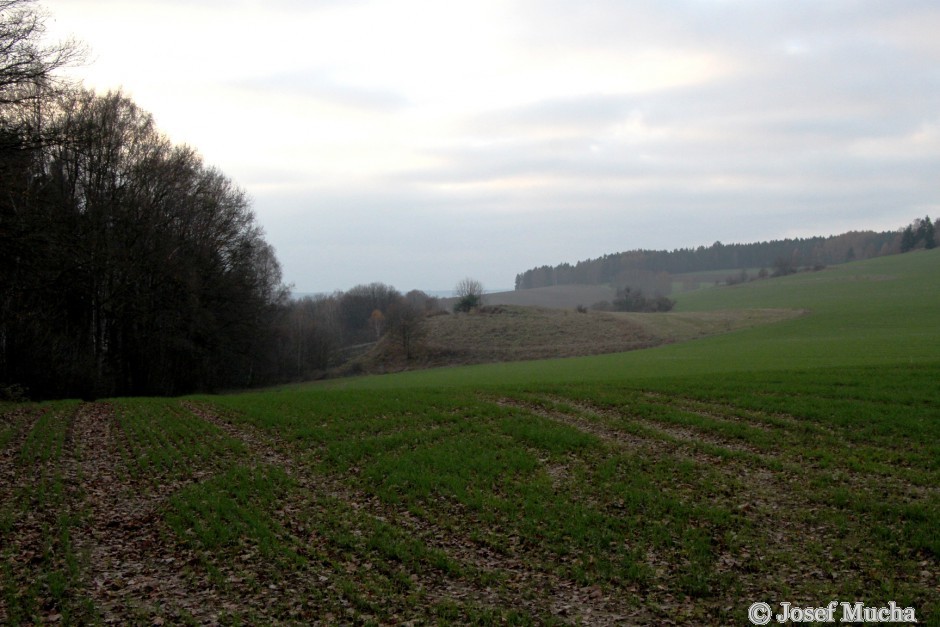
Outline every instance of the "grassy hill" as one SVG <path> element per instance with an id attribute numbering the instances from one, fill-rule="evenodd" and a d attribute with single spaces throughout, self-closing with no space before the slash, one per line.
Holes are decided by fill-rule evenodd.
<path id="1" fill-rule="evenodd" d="M 940 337 L 940 249 L 877 258 L 830 267 L 822 271 L 691 292 L 677 297 L 676 313 L 707 312 L 741 309 L 777 309 L 806 310 L 809 314 L 766 326 L 760 326 L 688 342 L 626 353 L 533 362 L 475 366 L 336 381 L 326 384 L 339 387 L 369 387 L 487 385 L 509 382 L 523 384 L 533 381 L 613 380 L 682 375 L 784 369 L 929 362 L 940 361 L 936 338 Z"/>
<path id="2" fill-rule="evenodd" d="M 434 316 L 426 321 L 426 332 L 411 358 L 406 360 L 396 337 L 387 337 L 369 353 L 353 363 L 352 368 L 359 372 L 382 372 L 483 363 L 493 363 L 603 354 L 644 349 L 668 343 L 681 342 L 788 319 L 804 314 L 800 309 L 748 309 L 670 313 L 580 312 L 548 308 L 492 305 L 468 314 Z"/>
<path id="3" fill-rule="evenodd" d="M 683 295 L 673 320 L 721 319 L 730 310 L 773 309 L 808 310 L 800 317 L 657 348 L 597 356 L 445 368 L 217 396 L 9 405 L 0 408 L 0 622 L 7 624 L 472 624 L 711 625 L 749 624 L 748 607 L 757 601 L 817 607 L 835 601 L 913 608 L 920 624 L 940 625 L 940 343 L 938 251 L 875 259 L 819 272 Z"/>

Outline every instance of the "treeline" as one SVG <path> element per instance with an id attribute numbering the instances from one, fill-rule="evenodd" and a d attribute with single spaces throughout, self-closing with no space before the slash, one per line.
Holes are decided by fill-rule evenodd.
<path id="1" fill-rule="evenodd" d="M 789 239 L 747 244 L 724 244 L 717 242 L 707 247 L 666 250 L 636 250 L 612 254 L 571 264 L 563 263 L 556 266 L 541 266 L 516 275 L 515 288 L 522 289 L 571 284 L 606 284 L 616 286 L 635 286 L 651 294 L 668 295 L 671 288 L 671 275 L 694 272 L 752 268 L 797 267 L 816 267 L 901 252 L 901 232 L 848 232 L 837 236 Z"/>
<path id="2" fill-rule="evenodd" d="M 75 59 L 79 49 L 72 43 L 43 46 L 42 17 L 28 0 L 9 0 L 0 4 L 0 387 L 37 398 L 143 394 L 172 394 L 254 384 L 276 379 L 281 368 L 275 349 L 279 315 L 288 297 L 274 251 L 265 240 L 244 192 L 218 170 L 206 165 L 191 147 L 173 145 L 155 126 L 153 118 L 120 92 L 103 95 L 56 80 L 55 71 Z"/>
<path id="3" fill-rule="evenodd" d="M 937 220 L 936 224 L 930 220 L 929 215 L 922 219 L 916 219 L 902 231 L 900 243 L 900 252 L 907 252 L 921 247 L 927 249 L 932 249 L 936 247 L 936 241 L 935 232 L 940 226 L 940 219 Z"/>
<path id="4" fill-rule="evenodd" d="M 320 376 L 370 348 L 381 338 L 387 337 L 406 359 L 411 358 L 425 331 L 425 318 L 440 313 L 439 300 L 419 290 L 413 290 L 403 295 L 393 287 L 380 282 L 357 286 L 349 290 L 291 300 L 281 305 L 277 333 L 281 369 L 278 375 L 283 379 L 308 379 Z"/>

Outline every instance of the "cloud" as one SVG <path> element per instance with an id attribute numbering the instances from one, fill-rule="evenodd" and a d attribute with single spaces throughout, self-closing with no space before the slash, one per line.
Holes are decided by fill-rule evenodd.
<path id="1" fill-rule="evenodd" d="M 271 73 L 240 80 L 232 81 L 231 85 L 237 89 L 262 93 L 271 98 L 296 97 L 325 102 L 343 108 L 357 109 L 378 113 L 391 113 L 400 110 L 408 105 L 408 100 L 402 95 L 390 90 L 352 84 L 336 80 L 324 72 L 313 69 Z"/>
<path id="2" fill-rule="evenodd" d="M 863 228 L 893 228 L 938 207 L 935 182 L 940 160 L 939 6 L 932 0 L 755 3 L 749 0 L 486 0 L 458 5 L 423 0 L 335 2 L 221 2 L 47 0 L 50 10 L 97 53 L 89 75 L 104 87 L 124 84 L 170 135 L 191 143 L 251 193 L 260 219 L 281 256 L 288 279 L 304 291 L 327 290 L 380 279 L 402 288 L 446 289 L 464 275 L 476 276 L 493 288 L 511 285 L 514 274 L 530 267 L 634 248 L 689 246 Z"/>

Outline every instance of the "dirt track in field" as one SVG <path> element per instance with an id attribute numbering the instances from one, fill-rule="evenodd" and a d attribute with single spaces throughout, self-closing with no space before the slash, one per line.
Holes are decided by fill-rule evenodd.
<path id="1" fill-rule="evenodd" d="M 197 577 L 188 577 L 183 574 L 194 558 L 185 548 L 169 542 L 160 525 L 160 509 L 170 495 L 186 484 L 181 482 L 165 481 L 145 486 L 133 480 L 125 470 L 123 433 L 115 419 L 113 408 L 105 403 L 85 403 L 76 412 L 71 431 L 71 441 L 63 461 L 66 480 L 76 488 L 74 509 L 85 509 L 84 525 L 74 532 L 75 549 L 87 562 L 86 591 L 105 622 L 120 624 L 134 614 L 152 620 L 176 621 L 185 618 L 204 623 L 215 622 L 219 609 L 224 603 L 215 587 Z"/>

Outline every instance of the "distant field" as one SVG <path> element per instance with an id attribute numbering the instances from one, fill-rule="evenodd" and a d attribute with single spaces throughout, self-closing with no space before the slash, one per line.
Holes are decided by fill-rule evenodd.
<path id="1" fill-rule="evenodd" d="M 265 624 L 620 624 L 745 625 L 753 601 L 822 607 L 833 600 L 915 608 L 919 624 L 940 625 L 940 353 L 940 250 L 864 261 L 814 273 L 682 295 L 678 313 L 722 317 L 729 308 L 807 310 L 799 317 L 683 343 L 623 354 L 451 368 L 350 379 L 250 393 L 177 399 L 127 399 L 0 406 L 0 623 Z"/>
<path id="2" fill-rule="evenodd" d="M 491 305 L 511 305 L 545 307 L 565 309 L 574 309 L 579 305 L 587 307 L 602 301 L 612 301 L 616 295 L 616 290 L 608 286 L 602 285 L 563 285 L 547 287 L 487 294 L 484 299 L 485 303 Z"/>

